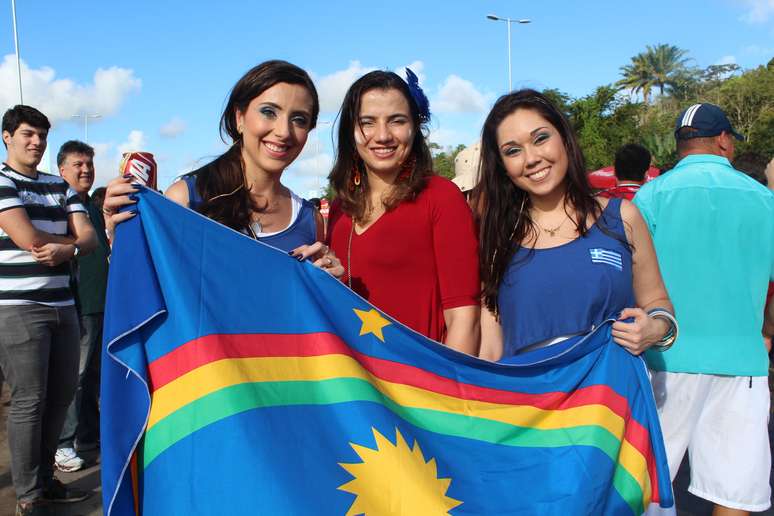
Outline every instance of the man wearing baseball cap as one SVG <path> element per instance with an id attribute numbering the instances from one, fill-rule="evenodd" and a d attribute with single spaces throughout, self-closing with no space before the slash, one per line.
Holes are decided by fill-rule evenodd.
<path id="1" fill-rule="evenodd" d="M 767 349 L 774 333 L 774 302 L 765 307 L 768 282 L 774 278 L 774 193 L 731 166 L 736 140 L 743 140 L 718 106 L 704 103 L 688 107 L 676 120 L 675 135 L 680 160 L 672 171 L 642 187 L 634 200 L 648 224 L 657 251 L 659 264 L 680 324 L 680 336 L 672 348 L 662 353 L 647 351 L 646 358 L 650 370 L 673 480 L 687 449 L 691 468 L 690 492 L 716 504 L 715 514 L 742 514 L 766 510 L 771 505 L 769 479 L 771 463 L 767 423 L 770 404 Z"/>

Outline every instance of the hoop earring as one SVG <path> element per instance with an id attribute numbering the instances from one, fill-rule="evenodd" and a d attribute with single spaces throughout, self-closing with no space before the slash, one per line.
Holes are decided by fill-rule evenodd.
<path id="1" fill-rule="evenodd" d="M 357 158 L 354 158 L 353 165 L 350 180 L 349 187 L 349 191 L 352 192 L 358 187 L 360 186 L 361 182 L 361 173 L 358 166 Z"/>
<path id="2" fill-rule="evenodd" d="M 401 171 L 397 179 L 400 182 L 408 181 L 412 174 L 416 165 L 416 156 L 412 155 L 409 159 L 405 161 L 401 169 Z"/>

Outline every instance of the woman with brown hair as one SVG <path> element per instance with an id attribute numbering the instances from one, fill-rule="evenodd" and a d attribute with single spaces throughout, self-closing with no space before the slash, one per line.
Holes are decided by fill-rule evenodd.
<path id="1" fill-rule="evenodd" d="M 323 235 L 322 218 L 309 202 L 302 199 L 280 182 L 282 172 L 297 158 L 307 140 L 309 132 L 315 127 L 319 111 L 319 101 L 314 85 L 306 72 L 292 63 L 276 60 L 262 63 L 247 72 L 234 86 L 220 120 L 221 138 L 234 142 L 228 150 L 210 163 L 187 175 L 167 189 L 166 196 L 180 204 L 195 210 L 212 219 L 255 239 L 286 251 L 321 240 Z M 130 178 L 117 178 L 109 184 L 103 209 L 109 231 L 117 224 L 133 216 L 131 212 L 116 213 L 116 208 L 133 202 L 128 195 L 134 191 Z M 324 248 L 324 253 L 318 253 L 315 264 L 338 276 L 343 272 L 338 259 Z"/>
<path id="2" fill-rule="evenodd" d="M 637 356 L 652 346 L 663 350 L 674 342 L 678 332 L 672 305 L 663 282 L 648 228 L 636 207 L 627 200 L 594 197 L 586 176 L 584 158 L 574 132 L 566 116 L 541 93 L 526 89 L 505 95 L 496 102 L 484 124 L 481 148 L 481 181 L 474 195 L 475 209 L 480 218 L 480 257 L 483 292 L 481 357 L 491 360 L 500 360 L 583 335 L 612 320 L 612 340 Z"/>
<path id="3" fill-rule="evenodd" d="M 329 245 L 343 261 L 345 273 L 342 279 L 356 292 L 394 318 L 423 335 L 466 353 L 476 354 L 478 344 L 479 284 L 475 233 L 471 213 L 459 189 L 452 182 L 433 174 L 431 156 L 422 130 L 430 117 L 428 103 L 413 73 L 407 69 L 408 82 L 392 72 L 374 71 L 362 76 L 348 90 L 340 112 L 337 155 L 330 179 L 337 196 L 331 208 L 328 236 Z"/>

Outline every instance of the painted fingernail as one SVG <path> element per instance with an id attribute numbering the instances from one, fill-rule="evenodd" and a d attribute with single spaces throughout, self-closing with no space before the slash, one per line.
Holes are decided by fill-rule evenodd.
<path id="1" fill-rule="evenodd" d="M 289 257 L 290 256 L 294 256 L 294 250 L 293 252 L 292 250 L 288 252 Z"/>

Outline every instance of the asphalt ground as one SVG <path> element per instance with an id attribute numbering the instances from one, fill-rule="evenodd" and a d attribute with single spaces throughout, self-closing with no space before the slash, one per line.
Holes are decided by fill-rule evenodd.
<path id="1" fill-rule="evenodd" d="M 49 511 L 52 516 L 97 516 L 102 514 L 99 459 L 97 451 L 80 453 L 87 462 L 87 467 L 77 472 L 69 473 L 57 472 L 58 478 L 63 482 L 91 493 L 91 497 L 80 503 L 51 506 Z M 4 385 L 0 399 L 0 516 L 13 515 L 15 510 L 15 496 L 11 480 L 9 451 L 7 443 L 7 432 L 5 423 L 9 394 L 7 385 Z M 678 516 L 699 516 L 710 515 L 712 511 L 712 504 L 687 492 L 689 481 L 689 468 L 685 460 L 676 479 L 674 485 Z M 769 427 L 770 445 L 774 434 L 771 418 Z M 758 514 L 774 516 L 774 510 L 770 509 Z M 770 384 L 774 378 L 770 374 Z"/>

